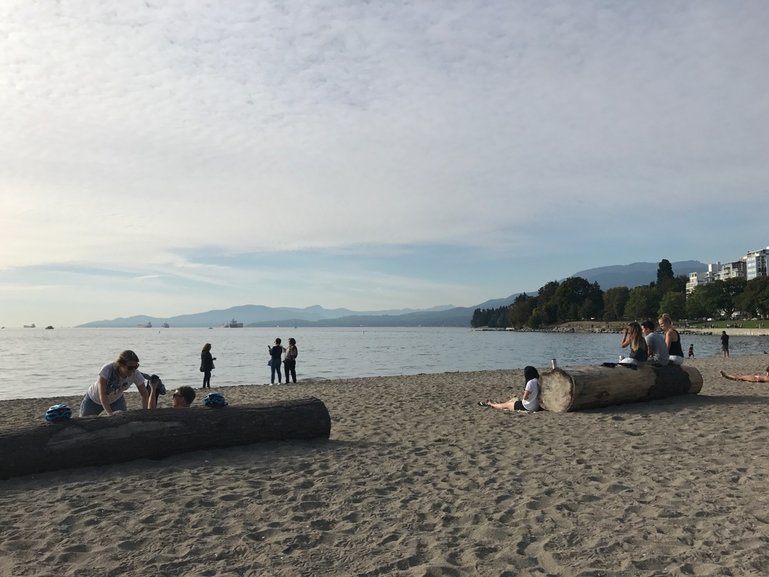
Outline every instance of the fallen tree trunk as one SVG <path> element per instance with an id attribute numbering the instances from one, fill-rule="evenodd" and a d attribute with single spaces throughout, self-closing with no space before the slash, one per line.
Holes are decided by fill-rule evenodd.
<path id="1" fill-rule="evenodd" d="M 327 408 L 320 399 L 310 398 L 268 404 L 211 408 L 198 407 L 185 409 L 134 410 L 101 417 L 79 418 L 56 423 L 38 422 L 22 429 L 0 430 L 0 478 L 78 467 L 110 464 L 145 458 L 155 459 L 189 451 L 248 444 L 267 441 L 329 438 L 331 421 Z"/>
<path id="2" fill-rule="evenodd" d="M 547 411 L 564 412 L 658 399 L 685 394 L 696 394 L 701 390 L 703 382 L 700 372 L 695 367 L 671 365 L 662 367 L 648 366 L 640 368 L 631 368 L 621 365 L 611 366 L 592 365 L 571 367 L 566 369 L 558 368 L 543 372 L 540 379 L 541 385 L 541 404 Z"/>

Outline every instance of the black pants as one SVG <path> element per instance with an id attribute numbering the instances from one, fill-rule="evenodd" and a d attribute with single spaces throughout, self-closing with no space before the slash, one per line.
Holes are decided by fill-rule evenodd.
<path id="1" fill-rule="evenodd" d="M 203 385 L 202 388 L 210 388 L 211 371 L 204 371 Z"/>
<path id="2" fill-rule="evenodd" d="M 290 376 L 295 384 L 297 381 L 295 368 L 296 366 L 296 360 L 285 360 L 284 362 L 286 383 L 290 382 L 288 381 Z"/>

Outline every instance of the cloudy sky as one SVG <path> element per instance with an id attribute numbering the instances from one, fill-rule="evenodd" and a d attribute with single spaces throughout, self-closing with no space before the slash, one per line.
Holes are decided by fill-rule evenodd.
<path id="1" fill-rule="evenodd" d="M 74 325 L 92 320 L 139 314 L 166 316 L 240 305 L 349 307 L 358 310 L 467 306 L 539 286 L 587 268 L 644 261 L 675 260 L 728 261 L 769 244 L 766 197 L 769 189 L 769 3 L 762 0 L 733 2 L 489 1 L 347 1 L 41 0 L 0 1 L 0 325 Z"/>

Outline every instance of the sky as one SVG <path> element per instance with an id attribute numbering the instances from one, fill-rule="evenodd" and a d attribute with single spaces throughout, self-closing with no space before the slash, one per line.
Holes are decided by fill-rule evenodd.
<path id="1" fill-rule="evenodd" d="M 616 264 L 687 260 L 727 262 L 769 245 L 766 198 L 769 187 L 769 2 L 758 1 L 440 1 L 279 0 L 214 2 L 186 0 L 3 0 L 0 4 L 0 326 L 31 324 L 64 326 L 140 314 L 163 317 L 248 304 L 376 310 L 476 304 L 537 288 L 585 269 Z"/>

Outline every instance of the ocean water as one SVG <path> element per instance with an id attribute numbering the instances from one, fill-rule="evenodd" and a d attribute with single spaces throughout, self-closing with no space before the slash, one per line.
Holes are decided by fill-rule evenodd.
<path id="1" fill-rule="evenodd" d="M 390 375 L 521 368 L 527 364 L 546 368 L 554 357 L 560 366 L 616 361 L 621 351 L 619 334 L 525 333 L 506 331 L 478 331 L 467 328 L 201 328 L 187 329 L 129 328 L 115 329 L 59 328 L 53 329 L 0 329 L 0 399 L 67 396 L 81 394 L 94 382 L 101 367 L 116 358 L 123 349 L 132 349 L 139 355 L 142 372 L 159 374 L 168 388 L 184 385 L 200 386 L 203 374 L 199 372 L 200 352 L 205 343 L 211 342 L 216 366 L 212 378 L 212 387 L 269 383 L 267 346 L 278 336 L 286 343 L 290 336 L 297 340 L 299 351 L 297 373 L 299 381 Z M 721 354 L 718 335 L 682 335 L 684 350 L 693 342 L 696 356 L 713 356 Z M 759 354 L 769 349 L 769 337 L 745 337 L 731 336 L 731 355 Z"/>

